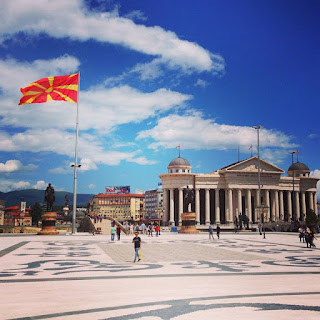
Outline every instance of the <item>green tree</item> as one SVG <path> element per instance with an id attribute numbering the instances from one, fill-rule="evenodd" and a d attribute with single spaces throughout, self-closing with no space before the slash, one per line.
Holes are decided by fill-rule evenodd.
<path id="1" fill-rule="evenodd" d="M 306 223 L 308 227 L 314 227 L 319 221 L 319 216 L 315 214 L 314 210 L 308 209 L 306 215 Z"/>
<path id="2" fill-rule="evenodd" d="M 41 205 L 37 202 L 32 206 L 31 210 L 31 214 L 32 220 L 33 225 L 37 225 L 39 220 L 41 220 L 41 216 L 43 212 L 42 209 Z"/>

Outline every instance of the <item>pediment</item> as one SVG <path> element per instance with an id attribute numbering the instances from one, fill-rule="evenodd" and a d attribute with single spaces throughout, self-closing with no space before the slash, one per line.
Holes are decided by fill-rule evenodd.
<path id="1" fill-rule="evenodd" d="M 257 157 L 253 157 L 248 159 L 247 159 L 230 165 L 219 170 L 217 171 L 224 172 L 258 172 L 258 159 Z M 265 173 L 273 173 L 283 174 L 285 171 L 278 167 L 264 160 L 260 159 L 260 172 Z"/>

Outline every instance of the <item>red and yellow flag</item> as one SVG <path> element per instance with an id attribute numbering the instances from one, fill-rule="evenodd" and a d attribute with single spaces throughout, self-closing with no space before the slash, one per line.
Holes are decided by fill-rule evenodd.
<path id="1" fill-rule="evenodd" d="M 61 76 L 55 76 L 44 78 L 34 82 L 20 90 L 23 95 L 20 101 L 19 105 L 29 104 L 34 103 L 44 103 L 53 100 L 61 100 L 74 103 L 77 103 L 78 82 L 79 74 L 77 73 L 69 75 Z"/>

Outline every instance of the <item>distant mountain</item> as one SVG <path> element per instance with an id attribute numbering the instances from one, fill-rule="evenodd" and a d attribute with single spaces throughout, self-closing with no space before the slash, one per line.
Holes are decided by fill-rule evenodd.
<path id="1" fill-rule="evenodd" d="M 44 203 L 44 198 L 45 190 L 28 189 L 26 190 L 12 191 L 6 193 L 0 192 L 0 199 L 5 201 L 5 206 L 7 207 L 19 204 L 22 197 L 26 202 L 28 207 L 33 206 L 35 202 Z M 73 206 L 73 193 L 62 191 L 55 191 L 55 197 L 56 199 L 54 205 L 57 206 L 61 206 L 65 204 L 65 195 L 68 195 L 69 201 L 69 206 Z M 94 194 L 77 194 L 77 207 L 82 206 L 86 207 L 88 201 L 94 197 Z"/>

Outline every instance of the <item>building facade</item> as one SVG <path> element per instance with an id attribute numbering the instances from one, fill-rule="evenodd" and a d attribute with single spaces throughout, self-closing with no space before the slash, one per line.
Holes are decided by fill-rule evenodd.
<path id="1" fill-rule="evenodd" d="M 134 194 L 130 193 L 120 194 L 101 194 L 95 195 L 92 201 L 92 210 L 89 214 L 107 216 L 114 218 L 120 222 L 124 222 L 130 220 L 139 221 L 143 218 L 144 214 L 144 202 L 145 194 Z"/>
<path id="2" fill-rule="evenodd" d="M 32 226 L 31 208 L 30 207 L 26 207 L 26 202 L 22 199 L 19 206 L 14 206 L 5 208 L 4 219 L 4 225 L 15 226 Z"/>
<path id="3" fill-rule="evenodd" d="M 162 219 L 163 217 L 164 210 L 163 201 L 163 193 L 162 188 L 158 188 L 158 189 L 147 190 L 145 193 L 145 218 L 146 220 L 157 219 Z"/>
<path id="4" fill-rule="evenodd" d="M 164 215 L 163 220 L 170 225 L 181 225 L 181 214 L 188 211 L 184 202 L 185 191 L 187 187 L 194 190 L 194 196 L 195 200 L 191 210 L 196 213 L 197 224 L 206 225 L 213 223 L 230 224 L 241 214 L 246 214 L 251 223 L 258 223 L 261 211 L 261 206 L 265 207 L 263 221 L 304 221 L 308 209 L 316 211 L 317 205 L 316 186 L 319 179 L 310 177 L 310 170 L 306 165 L 299 162 L 292 164 L 288 170 L 288 177 L 282 177 L 285 171 L 266 161 L 254 157 L 232 164 L 208 174 L 191 174 L 191 166 L 187 160 L 180 157 L 171 161 L 168 167 L 168 173 L 159 175 L 163 186 Z M 260 166 L 260 189 L 258 181 L 258 170 Z M 258 200 L 260 191 L 260 205 Z"/>

